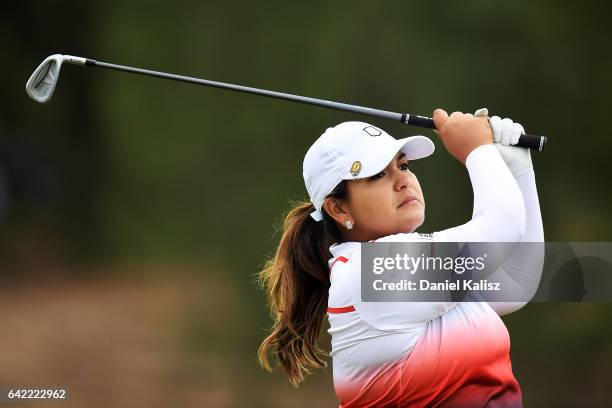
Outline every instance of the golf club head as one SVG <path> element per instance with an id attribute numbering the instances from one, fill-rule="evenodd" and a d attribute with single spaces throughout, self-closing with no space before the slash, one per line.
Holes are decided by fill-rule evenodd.
<path id="1" fill-rule="evenodd" d="M 49 101 L 53 93 L 58 80 L 62 63 L 65 62 L 81 65 L 85 65 L 85 58 L 59 54 L 55 54 L 48 57 L 37 67 L 28 80 L 26 84 L 26 92 L 31 98 L 40 103 L 45 103 Z"/>

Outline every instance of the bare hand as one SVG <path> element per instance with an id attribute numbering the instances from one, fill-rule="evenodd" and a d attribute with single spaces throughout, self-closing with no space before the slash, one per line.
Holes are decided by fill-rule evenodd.
<path id="1" fill-rule="evenodd" d="M 488 121 L 486 117 L 475 117 L 471 114 L 465 114 L 461 112 L 453 112 L 449 117 L 446 111 L 440 109 L 436 109 L 433 114 L 434 123 L 438 133 L 447 151 L 461 162 L 465 164 L 466 158 L 473 150 L 482 145 L 493 143 L 493 135 Z"/>

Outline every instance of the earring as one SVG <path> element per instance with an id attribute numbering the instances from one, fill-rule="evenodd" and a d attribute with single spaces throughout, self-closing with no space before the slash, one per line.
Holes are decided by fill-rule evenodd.
<path id="1" fill-rule="evenodd" d="M 347 229 L 347 230 L 351 230 L 353 228 L 353 224 L 351 220 L 347 220 L 345 223 L 345 225 Z"/>

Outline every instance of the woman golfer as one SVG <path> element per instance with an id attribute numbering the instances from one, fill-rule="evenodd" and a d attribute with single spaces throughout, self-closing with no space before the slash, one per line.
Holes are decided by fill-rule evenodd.
<path id="1" fill-rule="evenodd" d="M 509 313 L 523 306 L 526 302 L 362 302 L 360 294 L 361 242 L 408 242 L 429 241 L 452 242 L 543 242 L 543 231 L 533 168 L 528 150 L 512 146 L 523 132 L 522 126 L 507 119 L 480 117 L 456 112 L 449 116 L 444 110 L 434 111 L 434 119 L 439 135 L 447 151 L 467 167 L 474 192 L 473 216 L 470 222 L 432 234 L 419 234 L 414 231 L 424 222 L 425 204 L 419 180 L 411 171 L 410 161 L 432 155 L 434 144 L 423 135 L 396 140 L 379 128 L 360 122 L 345 122 L 326 130 L 306 153 L 302 173 L 311 202 L 299 204 L 286 215 L 280 242 L 275 255 L 259 275 L 266 288 L 274 323 L 271 333 L 260 345 L 259 358 L 263 367 L 271 370 L 267 352 L 272 350 L 292 383 L 297 386 L 312 369 L 325 366 L 324 354 L 317 344 L 324 316 L 329 315 L 334 385 L 341 407 L 522 407 L 521 390 L 512 372 L 509 354 L 509 335 L 499 315 Z M 542 252 L 512 256 L 502 267 L 508 285 L 516 285 L 517 290 L 535 291 L 541 271 Z"/>

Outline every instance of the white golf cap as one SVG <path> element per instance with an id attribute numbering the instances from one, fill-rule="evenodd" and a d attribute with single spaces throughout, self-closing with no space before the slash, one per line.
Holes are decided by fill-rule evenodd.
<path id="1" fill-rule="evenodd" d="M 434 152 L 435 146 L 429 138 L 419 135 L 397 140 L 381 129 L 364 122 L 351 121 L 342 123 L 326 130 L 315 142 L 306 153 L 303 164 L 303 176 L 310 199 L 316 209 L 311 215 L 316 221 L 320 221 L 323 217 L 321 210 L 324 200 L 342 180 L 350 180 L 371 177 L 384 170 L 399 151 L 405 153 L 408 160 L 415 160 L 429 156 Z"/>

